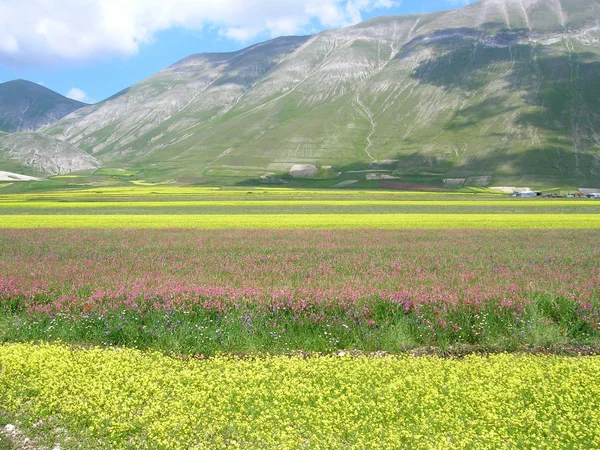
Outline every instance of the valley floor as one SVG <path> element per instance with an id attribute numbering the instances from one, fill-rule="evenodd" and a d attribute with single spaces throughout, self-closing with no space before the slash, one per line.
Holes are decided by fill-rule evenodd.
<path id="1" fill-rule="evenodd" d="M 370 191 L 350 193 L 275 189 L 245 190 L 157 187 L 0 196 L 0 429 L 0 448 L 110 448 L 597 448 L 600 424 L 594 412 L 599 406 L 600 347 L 600 202 L 589 200 L 513 199 L 496 195 L 428 194 Z"/>

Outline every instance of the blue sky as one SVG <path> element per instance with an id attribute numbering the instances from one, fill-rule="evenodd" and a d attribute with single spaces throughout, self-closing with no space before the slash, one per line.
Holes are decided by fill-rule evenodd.
<path id="1" fill-rule="evenodd" d="M 459 7 L 470 0 L 269 0 L 140 0 L 88 0 L 86 8 L 77 0 L 0 0 L 0 82 L 21 78 L 39 83 L 64 95 L 90 102 L 100 101 L 193 53 L 234 51 L 280 35 L 295 34 L 312 34 L 328 28 L 335 28 L 377 16 L 423 13 Z"/>

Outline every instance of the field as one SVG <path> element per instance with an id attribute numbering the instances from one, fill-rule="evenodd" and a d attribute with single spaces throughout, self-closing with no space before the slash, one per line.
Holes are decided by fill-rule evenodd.
<path id="1" fill-rule="evenodd" d="M 345 349 L 399 352 L 407 348 L 475 344 L 501 350 L 532 346 L 592 344 L 598 337 L 600 279 L 599 275 L 600 248 L 594 245 L 580 246 L 580 242 L 594 242 L 598 234 L 595 230 L 546 231 L 522 230 L 517 240 L 512 231 L 500 230 L 287 230 L 139 230 L 4 230 L 0 250 L 0 292 L 7 310 L 0 328 L 0 340 L 58 339 L 64 342 L 150 347 L 178 353 L 213 354 L 222 351 L 238 353 L 260 351 L 283 353 L 293 350 L 330 352 Z"/>
<path id="2" fill-rule="evenodd" d="M 158 228 L 229 229 L 358 229 L 364 228 L 377 229 L 522 229 L 600 229 L 600 214 L 546 214 L 542 215 L 530 214 L 395 214 L 236 214 L 190 215 L 175 215 L 171 214 L 153 215 L 142 214 L 134 215 L 115 215 L 13 215 L 0 217 L 0 228 L 96 228 L 133 228 L 137 229 Z"/>
<path id="3" fill-rule="evenodd" d="M 437 448 L 599 448 L 600 420 L 595 412 L 600 405 L 599 358 L 565 358 L 541 356 L 513 356 L 469 357 L 461 360 L 399 357 L 278 358 L 266 357 L 239 359 L 224 356 L 202 361 L 172 359 L 159 354 L 109 349 L 74 350 L 63 346 L 14 345 L 0 348 L 0 354 L 7 367 L 0 390 L 7 406 L 32 422 L 31 428 L 61 429 L 52 437 L 74 447 L 82 444 L 97 448 L 120 448 L 143 449 L 174 448 L 220 449 L 237 448 L 320 448 L 335 449 L 358 448 Z M 71 422 L 68 434 L 61 428 L 65 419 Z M 38 402 L 26 404 L 21 400 L 34 397 Z M 39 378 L 40 367 L 46 369 Z"/>
<path id="4" fill-rule="evenodd" d="M 130 448 L 597 448 L 600 429 L 598 418 L 600 334 L 600 202 L 588 200 L 516 199 L 493 195 L 373 192 L 180 188 L 158 186 L 0 196 L 0 426 L 17 423 L 0 437 L 0 448 L 21 448 L 25 438 L 44 448 Z"/>

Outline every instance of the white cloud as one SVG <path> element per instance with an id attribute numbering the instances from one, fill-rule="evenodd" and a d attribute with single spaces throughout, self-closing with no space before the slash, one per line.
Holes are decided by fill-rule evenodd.
<path id="1" fill-rule="evenodd" d="M 111 56 L 128 56 L 137 53 L 140 46 L 151 42 L 157 32 L 175 27 L 199 30 L 209 27 L 216 28 L 222 36 L 239 41 L 245 41 L 264 34 L 273 36 L 306 32 L 316 22 L 325 27 L 339 27 L 358 22 L 362 19 L 361 14 L 374 8 L 389 8 L 402 0 L 121 0 L 0 0 L 0 63 L 25 64 L 47 64 L 58 61 L 77 61 L 99 59 Z"/>
<path id="2" fill-rule="evenodd" d="M 91 103 L 88 94 L 84 91 L 78 88 L 74 87 L 73 87 L 64 95 L 69 98 L 77 101 Z"/>

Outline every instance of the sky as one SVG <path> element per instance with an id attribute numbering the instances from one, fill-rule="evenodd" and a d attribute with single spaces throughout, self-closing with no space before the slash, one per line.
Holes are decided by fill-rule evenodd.
<path id="1" fill-rule="evenodd" d="M 235 51 L 278 36 L 314 34 L 323 30 L 351 25 L 376 16 L 424 13 L 460 7 L 475 0 L 0 0 L 0 83 L 16 79 L 24 79 L 38 83 L 63 95 L 89 103 L 99 102 L 194 53 Z"/>

